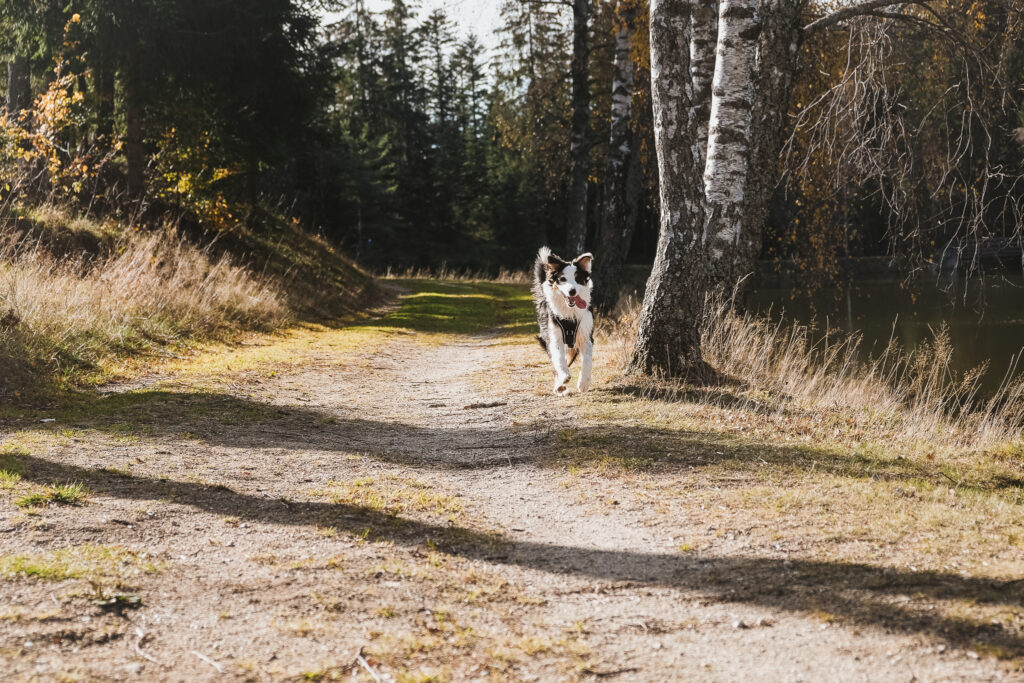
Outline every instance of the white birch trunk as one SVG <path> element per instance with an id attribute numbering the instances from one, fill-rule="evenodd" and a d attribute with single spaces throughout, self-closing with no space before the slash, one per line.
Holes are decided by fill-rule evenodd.
<path id="1" fill-rule="evenodd" d="M 704 31 L 706 26 L 692 26 L 705 0 L 651 0 L 651 87 L 660 184 L 661 222 L 657 254 L 645 296 L 629 372 L 651 374 L 714 376 L 701 358 L 700 335 L 704 298 L 714 287 L 732 286 L 755 265 L 768 204 L 776 183 L 778 156 L 784 136 L 785 114 L 800 41 L 803 0 L 721 0 L 706 156 L 703 166 L 697 137 L 699 104 L 696 99 L 702 68 L 691 63 L 691 55 L 701 54 L 702 37 L 695 40 L 690 30 Z"/>
<path id="2" fill-rule="evenodd" d="M 650 13 L 652 101 L 660 183 L 660 228 L 657 254 L 645 294 L 636 343 L 629 367 L 632 373 L 678 376 L 700 376 L 705 369 L 700 350 L 700 323 L 706 288 L 707 259 L 701 241 L 700 227 L 703 223 L 703 201 L 700 189 L 700 170 L 697 165 L 695 130 L 692 119 L 692 81 L 689 62 L 690 30 L 694 0 L 651 0 Z"/>
<path id="3" fill-rule="evenodd" d="M 704 238 L 717 279 L 732 270 L 732 260 L 742 232 L 742 213 L 748 175 L 751 125 L 754 95 L 754 73 L 759 25 L 756 0 L 721 0 L 718 37 L 704 181 L 707 210 Z M 727 287 L 734 283 L 724 282 Z"/>
<path id="4" fill-rule="evenodd" d="M 704 169 L 706 161 L 708 130 L 712 97 L 712 87 L 716 62 L 716 49 L 718 30 L 718 0 L 696 0 L 693 12 L 690 46 L 690 68 L 693 92 L 692 105 L 699 157 L 698 162 L 700 168 Z"/>

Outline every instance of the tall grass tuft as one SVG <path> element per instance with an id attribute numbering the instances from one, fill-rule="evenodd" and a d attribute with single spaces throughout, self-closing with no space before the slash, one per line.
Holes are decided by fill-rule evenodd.
<path id="1" fill-rule="evenodd" d="M 953 349 L 945 329 L 936 330 L 931 340 L 908 352 L 893 341 L 874 358 L 861 352 L 861 337 L 828 331 L 816 334 L 809 326 L 772 320 L 749 313 L 738 314 L 728 301 L 710 300 L 706 307 L 702 340 L 704 359 L 723 376 L 733 380 L 732 386 L 717 392 L 686 393 L 712 403 L 728 395 L 731 405 L 737 402 L 746 409 L 770 413 L 839 416 L 871 436 L 908 447 L 971 450 L 998 448 L 1021 440 L 1024 429 L 1024 379 L 1009 371 L 1000 388 L 992 395 L 983 398 L 980 389 L 984 366 L 963 374 L 952 370 Z M 640 305 L 629 299 L 620 308 L 609 327 L 609 341 L 619 349 L 618 366 L 625 367 L 635 334 Z M 682 393 L 687 386 L 653 382 L 645 388 L 663 395 L 667 384 Z"/>
<path id="2" fill-rule="evenodd" d="M 240 329 L 269 328 L 283 323 L 289 314 L 279 287 L 270 279 L 262 279 L 226 257 L 215 257 L 169 231 L 157 234 L 131 233 L 120 240 L 106 257 L 58 258 L 25 237 L 8 237 L 0 242 L 0 385 L 34 377 L 63 376 L 99 367 L 105 360 L 129 352 L 140 352 L 194 336 L 215 337 Z"/>

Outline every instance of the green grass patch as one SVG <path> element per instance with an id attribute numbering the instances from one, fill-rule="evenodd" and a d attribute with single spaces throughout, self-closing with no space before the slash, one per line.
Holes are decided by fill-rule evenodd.
<path id="1" fill-rule="evenodd" d="M 17 498 L 14 502 L 17 507 L 28 508 L 39 507 L 45 505 L 47 501 L 47 496 L 42 493 L 36 492 Z"/>
<path id="2" fill-rule="evenodd" d="M 80 482 L 73 482 L 62 484 L 52 484 L 42 491 L 32 492 L 13 501 L 18 507 L 27 508 L 40 507 L 48 504 L 75 505 L 80 505 L 84 503 L 88 495 L 88 490 Z"/>
<path id="3" fill-rule="evenodd" d="M 21 482 L 21 476 L 19 473 L 6 469 L 0 469 L 0 490 L 12 490 Z"/>
<path id="4" fill-rule="evenodd" d="M 48 494 L 50 502 L 67 505 L 78 505 L 84 502 L 88 494 L 88 490 L 79 482 L 73 482 L 64 484 L 54 484 L 49 489 Z"/>
<path id="5" fill-rule="evenodd" d="M 135 574 L 156 572 L 161 569 L 146 553 L 130 550 L 120 546 L 83 545 L 43 553 L 19 554 L 0 556 L 0 578 L 11 579 L 30 577 L 48 581 L 61 581 L 80 578 L 96 581 L 115 578 L 122 579 Z"/>
<path id="6" fill-rule="evenodd" d="M 519 330 L 532 322 L 534 315 L 532 300 L 528 287 L 521 285 L 480 282 L 460 282 L 429 280 L 402 280 L 396 282 L 408 292 L 401 295 L 401 307 L 378 320 L 366 323 L 367 326 L 379 328 L 397 328 L 416 332 L 454 334 L 475 334 L 499 328 L 504 332 Z"/>
<path id="7" fill-rule="evenodd" d="M 23 470 L 22 466 L 18 458 L 30 454 L 25 449 L 9 444 L 4 444 L 0 449 L 0 490 L 13 490 L 20 482 L 22 478 Z"/>

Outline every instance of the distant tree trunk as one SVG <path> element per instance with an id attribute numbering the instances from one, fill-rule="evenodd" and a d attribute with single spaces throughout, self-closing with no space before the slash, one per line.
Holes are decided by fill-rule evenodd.
<path id="1" fill-rule="evenodd" d="M 259 201 L 259 179 L 260 175 L 259 160 L 255 150 L 251 145 L 247 155 L 246 168 L 246 190 L 248 197 L 249 206 L 246 218 L 246 224 L 250 227 L 255 227 L 257 220 Z"/>
<path id="2" fill-rule="evenodd" d="M 573 0 L 573 53 L 571 65 L 572 93 L 572 111 L 570 157 L 570 179 L 567 236 L 567 249 L 569 254 L 575 255 L 585 251 L 588 223 L 587 214 L 588 166 L 589 151 L 588 136 L 590 107 L 588 69 L 589 0 Z"/>
<path id="3" fill-rule="evenodd" d="M 140 197 L 145 189 L 145 167 L 146 163 L 140 89 L 141 85 L 139 55 L 139 48 L 134 39 L 130 39 L 126 52 L 126 59 L 124 83 L 125 95 L 125 151 L 127 166 L 127 181 L 129 193 Z"/>
<path id="4" fill-rule="evenodd" d="M 13 113 L 21 112 L 29 107 L 31 103 L 30 65 L 27 57 L 18 56 L 8 63 L 7 106 L 8 110 Z"/>
<path id="5" fill-rule="evenodd" d="M 787 122 L 792 84 L 802 41 L 801 20 L 806 0 L 762 0 L 760 31 L 755 69 L 754 98 L 751 122 L 751 144 L 746 192 L 742 213 L 742 223 L 731 266 L 726 272 L 726 286 L 735 287 L 737 281 L 754 271 L 763 245 L 763 230 L 768 218 L 770 202 L 779 180 L 779 157 L 790 129 Z"/>
<path id="6" fill-rule="evenodd" d="M 632 373 L 678 376 L 699 376 L 706 372 L 700 349 L 700 323 L 707 283 L 707 256 L 702 244 L 703 200 L 695 151 L 696 142 L 692 108 L 693 92 L 689 55 L 694 0 L 650 0 L 651 70 L 656 152 L 658 159 L 661 203 L 659 241 L 652 273 L 649 279 L 639 322 L 638 336 L 628 369 Z"/>
<path id="7" fill-rule="evenodd" d="M 696 137 L 699 154 L 699 165 L 702 170 L 706 162 L 707 142 L 712 96 L 712 87 L 715 70 L 718 29 L 718 0 L 699 0 L 694 3 L 690 49 L 690 69 L 693 86 L 692 115 L 697 126 Z"/>
<path id="8" fill-rule="evenodd" d="M 636 166 L 634 158 L 632 120 L 632 104 L 634 80 L 633 62 L 630 52 L 634 29 L 632 11 L 622 11 L 620 2 L 620 20 L 622 24 L 617 33 L 612 86 L 611 127 L 605 200 L 596 259 L 601 276 L 596 279 L 593 303 L 598 310 L 609 310 L 614 306 L 621 284 L 621 272 L 631 243 L 636 217 L 635 207 L 630 207 L 630 177 Z"/>
<path id="9" fill-rule="evenodd" d="M 94 49 L 92 56 L 94 60 L 92 67 L 93 71 L 94 89 L 96 93 L 96 110 L 97 114 L 96 135 L 97 139 L 103 139 L 108 145 L 112 143 L 114 120 L 115 96 L 116 91 L 114 61 L 110 45 L 101 45 Z"/>
<path id="10" fill-rule="evenodd" d="M 713 282 L 730 286 L 735 277 L 742 235 L 744 202 L 746 197 L 751 145 L 751 124 L 754 96 L 754 70 L 758 35 L 760 28 L 757 15 L 757 0 L 722 0 L 720 7 L 717 50 L 708 136 L 707 157 L 703 178 L 707 206 L 703 240 L 709 249 Z"/>

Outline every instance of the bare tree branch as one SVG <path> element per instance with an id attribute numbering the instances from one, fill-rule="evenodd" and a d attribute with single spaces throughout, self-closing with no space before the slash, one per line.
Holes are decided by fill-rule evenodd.
<path id="1" fill-rule="evenodd" d="M 804 27 L 804 32 L 808 33 L 827 28 L 852 17 L 870 14 L 879 9 L 896 5 L 906 5 L 910 4 L 923 5 L 925 3 L 905 0 L 867 0 L 858 4 L 846 7 L 826 15 L 812 22 Z"/>

